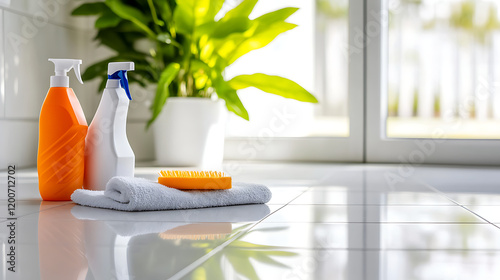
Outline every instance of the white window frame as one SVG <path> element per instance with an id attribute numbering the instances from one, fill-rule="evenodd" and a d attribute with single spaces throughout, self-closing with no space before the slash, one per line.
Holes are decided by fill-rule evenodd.
<path id="1" fill-rule="evenodd" d="M 387 44 L 388 30 L 388 0 L 366 0 L 366 25 L 365 29 L 366 45 L 366 162 L 406 163 L 415 164 L 427 163 L 436 164 L 462 164 L 495 165 L 500 164 L 500 140 L 488 140 L 444 139 L 440 130 L 437 130 L 433 138 L 423 139 L 386 138 L 387 100 L 387 56 L 388 48 Z"/>
<path id="2" fill-rule="evenodd" d="M 364 48 L 363 41 L 364 19 L 364 0 L 351 0 L 349 4 L 349 48 L 357 48 L 349 50 L 349 71 L 348 85 L 349 89 L 348 100 L 349 137 L 268 137 L 265 132 L 263 137 L 236 137 L 226 138 L 225 145 L 225 160 L 253 160 L 298 161 L 315 161 L 364 162 L 364 85 L 365 81 L 364 68 Z"/>

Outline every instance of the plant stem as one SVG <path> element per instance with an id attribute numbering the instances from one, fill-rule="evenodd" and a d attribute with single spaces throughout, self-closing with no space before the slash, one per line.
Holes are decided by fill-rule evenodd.
<path id="1" fill-rule="evenodd" d="M 187 80 L 187 86 L 186 84 L 187 91 L 189 95 L 187 96 L 195 96 L 194 87 L 194 80 L 192 76 L 191 76 L 188 71 Z"/>
<path id="2" fill-rule="evenodd" d="M 160 22 L 157 16 L 156 10 L 152 1 L 153 0 L 148 0 L 148 4 L 151 12 L 152 18 L 153 16 L 154 27 L 157 34 L 161 33 L 161 31 L 159 27 L 160 23 L 159 25 Z"/>
<path id="3" fill-rule="evenodd" d="M 193 95 L 192 86 L 192 82 L 189 81 L 191 68 L 191 55 L 192 57 L 191 50 L 191 46 L 192 42 L 191 39 L 186 39 L 186 46 L 184 56 L 184 69 L 185 71 L 182 80 L 184 82 L 185 86 L 185 95 L 187 96 L 191 96 Z"/>
<path id="4" fill-rule="evenodd" d="M 158 77 L 159 76 L 161 75 L 161 71 L 165 68 L 165 64 L 163 60 L 163 52 L 162 48 L 161 43 L 156 40 L 156 57 L 154 57 L 154 58 L 156 62 L 157 72 L 159 73 Z M 160 22 L 157 16 L 156 10 L 154 4 L 152 0 L 147 0 L 153 20 L 154 29 L 157 34 L 161 34 L 161 30 L 159 25 Z"/>

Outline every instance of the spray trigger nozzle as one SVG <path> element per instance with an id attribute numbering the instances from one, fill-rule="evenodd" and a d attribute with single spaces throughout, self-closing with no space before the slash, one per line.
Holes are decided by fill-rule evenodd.
<path id="1" fill-rule="evenodd" d="M 127 71 L 133 71 L 134 69 L 134 63 L 132 62 L 113 62 L 108 64 L 108 79 L 118 79 L 120 80 L 120 84 L 121 86 L 125 91 L 129 100 L 132 100 L 129 88 L 128 80 L 127 75 Z"/>
<path id="2" fill-rule="evenodd" d="M 80 83 L 83 84 L 80 71 L 80 64 L 82 64 L 82 60 L 74 59 L 55 59 L 51 58 L 47 59 L 55 64 L 55 75 L 51 77 L 51 86 L 62 86 L 69 87 L 69 79 L 66 74 L 72 69 L 74 69 L 75 76 Z"/>

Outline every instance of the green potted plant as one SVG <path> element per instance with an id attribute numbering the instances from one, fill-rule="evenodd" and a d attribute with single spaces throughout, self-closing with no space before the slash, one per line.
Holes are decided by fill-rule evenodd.
<path id="1" fill-rule="evenodd" d="M 222 161 L 224 137 L 224 106 L 231 112 L 249 121 L 249 115 L 237 94 L 238 90 L 250 87 L 254 87 L 269 93 L 305 102 L 318 102 L 314 96 L 298 84 L 286 78 L 258 73 L 247 75 L 239 75 L 227 81 L 224 77 L 224 70 L 239 58 L 252 51 L 266 46 L 279 35 L 297 26 L 285 20 L 298 10 L 291 7 L 280 9 L 250 20 L 249 16 L 258 0 L 245 0 L 222 16 L 218 15 L 225 0 L 106 0 L 102 2 L 84 3 L 71 13 L 76 16 L 97 16 L 95 26 L 98 31 L 95 39 L 115 52 L 114 56 L 96 63 L 87 68 L 83 76 L 84 80 L 102 78 L 101 89 L 105 85 L 107 64 L 112 61 L 135 61 L 136 71 L 129 73 L 129 81 L 143 86 L 156 85 L 156 92 L 151 108 L 152 115 L 147 127 L 155 122 L 155 139 L 158 163 L 166 165 L 184 165 L 207 166 L 216 165 Z"/>

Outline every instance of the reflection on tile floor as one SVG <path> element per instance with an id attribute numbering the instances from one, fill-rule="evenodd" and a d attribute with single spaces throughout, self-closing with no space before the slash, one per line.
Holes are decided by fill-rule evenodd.
<path id="1" fill-rule="evenodd" d="M 268 249 L 252 250 L 251 248 L 239 247 L 236 241 L 226 247 L 220 252 L 182 278 L 183 280 L 198 279 L 362 279 L 363 273 L 360 261 L 363 257 L 361 251 L 333 250 L 326 250 L 288 249 L 284 250 Z"/>
<path id="2" fill-rule="evenodd" d="M 242 164 L 241 173 L 233 175 L 236 181 L 245 180 L 268 184 L 274 196 L 268 205 L 251 205 L 175 211 L 123 212 L 78 206 L 70 202 L 40 202 L 36 188 L 23 190 L 23 200 L 17 201 L 15 220 L 7 213 L 7 200 L 0 200 L 0 230 L 1 254 L 0 279 L 292 279 L 496 279 L 500 278 L 500 189 L 500 170 L 492 168 L 456 168 L 426 167 L 416 168 L 415 174 L 395 183 L 387 180 L 387 174 L 397 174 L 397 166 L 382 165 L 274 164 Z M 11 236 L 15 237 L 16 272 L 9 271 L 10 247 Z M 33 169 L 19 175 L 26 181 L 36 181 Z M 153 177 L 154 168 L 139 168 L 137 174 Z M 17 228 L 11 232 L 8 226 L 14 221 Z"/>

